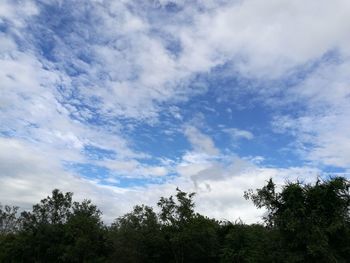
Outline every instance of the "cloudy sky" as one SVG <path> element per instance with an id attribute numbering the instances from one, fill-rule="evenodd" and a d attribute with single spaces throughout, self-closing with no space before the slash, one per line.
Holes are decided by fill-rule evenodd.
<path id="1" fill-rule="evenodd" d="M 0 0 L 0 202 L 28 208 L 50 193 L 53 188 L 74 192 L 77 199 L 90 198 L 102 209 L 107 222 L 131 209 L 133 205 L 142 203 L 154 205 L 160 196 L 169 196 L 179 186 L 183 191 L 196 191 L 197 211 L 222 219 L 235 220 L 239 218 L 247 222 L 259 222 L 262 211 L 257 210 L 242 197 L 245 189 L 261 187 L 270 176 L 280 185 L 289 180 L 298 179 L 307 182 L 340 174 L 349 177 L 350 161 L 350 2 L 346 0 L 264 0 L 197 0 L 118 0 Z"/>

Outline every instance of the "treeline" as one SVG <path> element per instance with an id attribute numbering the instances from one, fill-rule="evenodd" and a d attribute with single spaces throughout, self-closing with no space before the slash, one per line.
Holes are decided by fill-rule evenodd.
<path id="1" fill-rule="evenodd" d="M 113 224 L 107 226 L 102 222 L 100 210 L 88 200 L 81 202 L 73 202 L 71 193 L 63 193 L 56 189 L 52 194 L 33 207 L 32 211 L 26 211 L 19 214 L 17 207 L 0 206 L 0 262 L 150 262 L 154 263 L 181 262 L 350 262 L 350 208 L 349 181 L 344 178 L 338 177 L 323 181 L 319 181 L 314 184 L 286 183 L 279 192 L 271 179 L 264 187 L 255 191 L 250 190 L 245 193 L 245 198 L 249 199 L 259 208 L 265 208 L 267 212 L 264 218 L 264 224 L 247 225 L 242 222 L 218 221 L 194 212 L 193 193 L 186 193 L 178 189 L 176 195 L 166 198 L 162 197 L 157 204 L 160 213 L 155 212 L 152 207 L 141 205 L 135 206 L 132 211 L 116 219 Z"/>

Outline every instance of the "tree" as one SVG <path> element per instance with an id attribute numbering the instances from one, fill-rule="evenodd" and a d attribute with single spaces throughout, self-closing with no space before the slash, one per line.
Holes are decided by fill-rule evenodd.
<path id="1" fill-rule="evenodd" d="M 46 262 L 62 262 L 65 256 L 65 252 L 67 240 L 66 239 L 65 224 L 70 216 L 71 215 L 72 199 L 73 194 L 69 192 L 64 194 L 57 189 L 52 190 L 52 196 L 48 196 L 40 201 L 38 204 L 34 205 L 31 212 L 27 211 L 22 212 L 20 219 L 21 223 L 21 230 L 18 239 L 17 250 L 15 255 L 23 261 Z"/>
<path id="2" fill-rule="evenodd" d="M 101 262 L 107 253 L 108 247 L 105 238 L 105 229 L 100 217 L 101 213 L 88 199 L 81 203 L 77 202 L 72 202 L 72 193 L 63 193 L 56 189 L 52 191 L 53 195 L 41 200 L 39 204 L 34 205 L 32 211 L 28 211 L 22 212 L 19 220 L 20 224 L 16 234 L 6 240 L 6 248 L 2 254 L 2 261 L 7 262 Z"/>
<path id="3" fill-rule="evenodd" d="M 90 200 L 84 200 L 82 203 L 74 202 L 72 206 L 72 210 L 65 225 L 65 233 L 66 245 L 63 260 L 70 262 L 104 262 L 108 256 L 110 249 L 106 236 L 107 230 L 101 219 L 101 211 L 96 206 L 92 204 Z"/>
<path id="4" fill-rule="evenodd" d="M 110 238 L 113 244 L 113 251 L 111 257 L 111 261 L 124 262 L 165 262 L 164 260 L 166 252 L 160 230 L 160 226 L 158 218 L 156 214 L 151 207 L 143 205 L 139 205 L 134 207 L 133 211 L 122 216 L 115 220 L 115 221 L 110 228 Z"/>
<path id="5" fill-rule="evenodd" d="M 43 199 L 37 204 L 33 206 L 32 212 L 26 212 L 22 213 L 22 215 L 24 226 L 27 224 L 32 225 L 47 224 L 51 224 L 55 225 L 56 224 L 60 225 L 66 223 L 68 219 L 71 214 L 72 200 L 73 193 L 69 192 L 65 193 L 60 192 L 57 188 L 52 191 L 52 196 L 48 196 L 47 198 Z"/>
<path id="6" fill-rule="evenodd" d="M 269 229 L 261 225 L 257 224 L 247 225 L 240 221 L 233 224 L 229 223 L 225 226 L 228 230 L 224 237 L 224 241 L 221 247 L 221 262 L 239 263 L 252 262 L 273 262 L 273 250 L 272 248 L 273 242 L 271 229 Z"/>
<path id="7" fill-rule="evenodd" d="M 9 255 L 10 254 L 12 250 L 12 246 L 18 232 L 19 226 L 19 221 L 17 216 L 18 212 L 18 207 L 12 207 L 7 205 L 3 206 L 0 205 L 0 262 L 4 262 L 8 254 Z"/>
<path id="8" fill-rule="evenodd" d="M 0 234 L 1 236 L 6 235 L 11 233 L 15 233 L 18 229 L 19 222 L 18 221 L 17 215 L 18 211 L 18 207 L 5 205 L 4 208 L 0 203 Z"/>
<path id="9" fill-rule="evenodd" d="M 193 201 L 194 193 L 185 193 L 177 188 L 176 201 L 174 200 L 173 196 L 166 198 L 162 197 L 158 203 L 161 210 L 159 214 L 160 221 L 162 225 L 162 231 L 170 251 L 172 251 L 173 257 L 172 262 L 215 262 L 218 257 L 218 253 L 217 230 L 219 225 L 216 221 L 198 214 L 194 212 L 194 203 Z"/>
<path id="10" fill-rule="evenodd" d="M 245 197 L 252 200 L 257 207 L 266 209 L 265 224 L 256 224 L 248 225 L 241 222 L 219 222 L 195 212 L 194 193 L 187 193 L 177 189 L 176 196 L 162 197 L 158 203 L 159 210 L 157 214 L 151 207 L 143 205 L 134 206 L 133 211 L 117 218 L 109 228 L 104 225 L 101 218 L 101 211 L 89 200 L 74 203 L 72 193 L 63 193 L 55 189 L 51 195 L 34 205 L 32 211 L 24 211 L 18 217 L 17 208 L 8 206 L 0 207 L 0 262 L 147 262 L 159 263 L 164 262 L 174 263 L 195 262 L 241 262 L 347 262 L 350 257 L 350 204 L 349 181 L 344 178 L 333 178 L 325 181 L 318 180 L 315 184 L 305 184 L 298 182 L 290 182 L 278 189 L 271 179 L 261 188 L 254 191 L 250 190 L 245 193 Z"/>
<path id="11" fill-rule="evenodd" d="M 316 184 L 289 183 L 282 187 L 281 191 L 277 192 L 275 184 L 270 180 L 267 185 L 255 192 L 251 191 L 247 192 L 245 196 L 251 199 L 258 208 L 265 207 L 268 213 L 265 219 L 268 226 L 278 231 L 281 242 L 281 246 L 286 262 L 346 262 L 350 255 L 350 216 L 349 211 L 350 205 L 349 182 L 344 178 L 337 177 L 326 181 L 317 180 Z"/>

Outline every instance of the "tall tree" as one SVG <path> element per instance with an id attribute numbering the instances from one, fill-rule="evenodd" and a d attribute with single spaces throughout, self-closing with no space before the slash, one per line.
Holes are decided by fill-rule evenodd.
<path id="1" fill-rule="evenodd" d="M 0 203 L 0 235 L 4 235 L 12 233 L 15 233 L 18 229 L 19 224 L 17 216 L 18 211 L 18 207 L 5 205 L 6 206 L 2 206 Z"/>
<path id="2" fill-rule="evenodd" d="M 172 251 L 173 257 L 173 262 L 179 263 L 186 262 L 215 262 L 218 257 L 218 251 L 217 230 L 219 225 L 216 221 L 195 213 L 194 210 L 195 205 L 193 201 L 194 193 L 186 193 L 177 188 L 176 200 L 171 196 L 167 198 L 162 197 L 158 203 L 161 210 L 159 214 L 159 217 L 162 224 L 162 232 L 168 245 L 169 250 Z"/>
<path id="3" fill-rule="evenodd" d="M 346 262 L 350 257 L 350 216 L 349 211 L 350 205 L 349 182 L 344 178 L 337 177 L 326 181 L 318 180 L 315 185 L 307 184 L 303 184 L 299 182 L 287 184 L 278 192 L 274 183 L 270 180 L 267 185 L 255 192 L 251 191 L 246 193 L 246 198 L 250 198 L 258 208 L 265 207 L 268 213 L 265 219 L 268 226 L 277 230 L 280 236 L 281 244 L 281 248 L 286 262 Z"/>
<path id="4" fill-rule="evenodd" d="M 118 218 L 110 227 L 110 235 L 113 245 L 113 251 L 110 260 L 113 262 L 165 262 L 164 260 L 166 252 L 160 230 L 160 225 L 156 214 L 151 207 L 143 205 L 139 205 L 134 207 L 133 211 Z"/>
<path id="5" fill-rule="evenodd" d="M 105 238 L 105 229 L 100 217 L 101 213 L 90 201 L 86 200 L 81 203 L 76 202 L 72 202 L 72 193 L 63 193 L 56 189 L 52 191 L 52 195 L 44 199 L 39 203 L 33 206 L 32 211 L 26 211 L 22 213 L 19 219 L 20 225 L 16 234 L 6 240 L 6 249 L 3 254 L 2 261 L 7 262 L 101 262 L 108 253 L 108 247 Z"/>
<path id="6" fill-rule="evenodd" d="M 240 221 L 233 223 L 229 223 L 221 227 L 228 229 L 224 237 L 224 241 L 221 247 L 221 262 L 239 263 L 252 262 L 273 262 L 274 257 L 273 246 L 274 239 L 271 230 L 261 225 L 256 224 L 248 225 Z"/>

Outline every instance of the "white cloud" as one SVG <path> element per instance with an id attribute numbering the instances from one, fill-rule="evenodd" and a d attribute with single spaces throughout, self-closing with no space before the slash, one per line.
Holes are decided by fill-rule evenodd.
<path id="1" fill-rule="evenodd" d="M 69 191 L 74 193 L 74 197 L 78 200 L 82 200 L 86 198 L 91 199 L 103 212 L 103 217 L 105 221 L 109 223 L 117 217 L 131 210 L 134 205 L 144 202 L 150 205 L 154 205 L 159 197 L 163 194 L 167 194 L 169 192 L 153 191 L 146 192 L 148 188 L 135 188 L 125 189 L 114 186 L 108 186 L 99 184 L 98 180 L 93 180 L 83 179 L 80 175 L 72 173 L 64 169 L 61 163 L 54 159 L 49 157 L 33 144 L 16 139 L 4 138 L 0 138 L 0 169 L 1 173 L 0 198 L 2 204 L 18 205 L 23 209 L 30 209 L 32 204 L 39 202 L 40 200 L 50 194 L 52 189 L 57 188 L 63 191 Z M 160 177 L 163 172 L 163 168 L 152 168 L 155 170 L 150 172 L 157 173 Z M 175 185 L 168 186 L 169 190 L 174 191 Z M 116 182 L 115 178 L 109 178 L 110 181 Z"/>
<path id="2" fill-rule="evenodd" d="M 194 26 L 183 28 L 180 35 L 184 48 L 184 52 L 181 61 L 190 70 L 205 70 L 232 60 L 241 73 L 250 76 L 271 78 L 281 76 L 290 70 L 318 58 L 327 52 L 338 48 L 344 51 L 348 50 L 347 46 L 350 14 L 349 2 L 345 0 L 330 1 L 308 1 L 305 5 L 305 1 L 280 1 L 272 0 L 262 2 L 258 0 L 245 0 L 247 1 L 234 2 L 230 5 L 215 9 L 211 12 L 200 14 L 196 17 Z"/>
<path id="3" fill-rule="evenodd" d="M 124 160 L 113 160 L 109 159 L 111 160 L 106 160 L 97 162 L 100 166 L 106 167 L 110 169 L 119 176 L 124 176 L 130 178 L 151 178 L 164 176 L 168 174 L 171 169 L 171 167 L 165 165 L 161 166 L 144 164 L 134 159 Z"/>
<path id="4" fill-rule="evenodd" d="M 215 147 L 214 143 L 210 137 L 206 135 L 199 131 L 196 127 L 190 126 L 186 126 L 184 130 L 184 133 L 195 151 L 202 152 L 211 155 L 217 155 L 220 151 Z"/>
<path id="5" fill-rule="evenodd" d="M 245 222 L 250 223 L 260 221 L 264 210 L 257 210 L 250 201 L 243 199 L 244 191 L 250 189 L 255 189 L 260 188 L 265 185 L 268 179 L 273 178 L 278 187 L 283 186 L 286 182 L 298 180 L 306 183 L 313 182 L 322 174 L 318 169 L 306 167 L 274 168 L 265 168 L 251 162 L 235 156 L 228 155 L 217 158 L 210 157 L 191 152 L 183 156 L 182 160 L 177 166 L 177 171 L 182 179 L 192 180 L 193 184 L 190 183 L 182 184 L 187 191 L 194 191 L 198 193 L 196 198 L 198 211 L 206 215 L 219 219 L 236 220 L 240 218 Z"/>
<path id="6" fill-rule="evenodd" d="M 107 217 L 114 213 L 118 213 L 119 209 L 111 199 L 113 192 L 108 191 L 92 182 L 81 178 L 77 175 L 65 171 L 57 161 L 48 157 L 33 145 L 16 139 L 12 139 L 0 138 L 0 168 L 1 174 L 0 199 L 2 203 L 18 205 L 23 209 L 29 209 L 32 204 L 36 203 L 49 194 L 52 189 L 58 188 L 64 191 L 69 191 L 74 192 L 76 197 L 81 200 L 84 198 L 90 198 L 100 206 L 105 212 Z"/>
<path id="7" fill-rule="evenodd" d="M 222 130 L 232 136 L 232 138 L 236 140 L 239 139 L 245 139 L 250 140 L 254 138 L 254 134 L 249 131 L 235 128 L 226 128 Z"/>
<path id="8" fill-rule="evenodd" d="M 3 202 L 27 206 L 43 198 L 53 187 L 75 192 L 78 197 L 92 198 L 104 211 L 108 220 L 129 210 L 133 204 L 144 202 L 153 205 L 160 196 L 172 193 L 176 184 L 186 190 L 198 190 L 198 209 L 209 216 L 232 219 L 241 218 L 253 223 L 260 214 L 243 200 L 243 190 L 259 187 L 271 176 L 280 182 L 297 174 L 312 179 L 319 171 L 308 168 L 265 169 L 235 156 L 222 156 L 211 138 L 193 126 L 185 126 L 184 133 L 195 151 L 184 153 L 179 162 L 152 166 L 138 160 L 150 156 L 132 149 L 118 118 L 135 120 L 140 123 L 156 121 L 166 102 L 173 104 L 206 90 L 205 84 L 188 85 L 197 73 L 207 73 L 217 66 L 225 64 L 231 65 L 233 73 L 261 80 L 281 78 L 291 74 L 299 68 L 317 61 L 328 52 L 333 51 L 341 58 L 338 62 L 324 63 L 297 86 L 288 89 L 268 87 L 257 92 L 266 96 L 281 92 L 287 95 L 280 105 L 299 102 L 306 108 L 296 116 L 276 117 L 275 126 L 295 135 L 297 148 L 305 159 L 350 168 L 350 144 L 348 119 L 350 115 L 349 96 L 349 48 L 350 2 L 345 0 L 325 1 L 270 1 L 247 0 L 227 3 L 208 1 L 199 4 L 205 8 L 197 8 L 185 2 L 182 10 L 167 21 L 144 16 L 140 7 L 133 13 L 126 6 L 130 2 L 102 1 L 90 2 L 96 24 L 73 24 L 68 39 L 50 29 L 48 35 L 55 44 L 51 55 L 55 56 L 55 63 L 46 58 L 36 43 L 41 31 L 40 8 L 31 1 L 20 2 L 4 1 L 0 2 L 0 23 L 10 23 L 8 34 L 0 33 L 0 113 L 1 132 L 17 138 L 0 138 L 0 168 L 1 176 L 0 197 Z M 89 181 L 62 168 L 62 161 L 83 163 L 88 161 L 82 151 L 87 144 L 116 152 L 117 158 L 100 162 L 90 161 L 128 176 L 137 175 L 160 177 L 175 169 L 179 177 L 162 185 L 153 185 L 129 189 L 101 185 L 98 181 Z M 231 129 L 230 134 L 235 138 L 254 139 L 250 131 Z M 75 13 L 68 13 L 78 20 L 84 14 L 78 3 L 69 7 Z M 179 41 L 178 55 L 168 50 L 168 41 Z M 169 112 L 179 120 L 184 119 L 178 108 L 172 107 Z M 99 125 L 87 122 L 97 116 L 103 124 Z M 67 72 L 74 68 L 82 73 L 74 75 Z M 111 183 L 118 182 L 118 178 L 108 178 Z M 88 56 L 91 61 L 82 59 L 80 55 Z M 48 0 L 46 4 L 56 4 Z"/>
<path id="9" fill-rule="evenodd" d="M 269 179 L 273 178 L 278 187 L 282 185 L 288 180 L 292 180 L 299 179 L 300 181 L 309 182 L 313 181 L 317 178 L 318 170 L 306 168 L 274 169 L 272 168 L 256 168 L 243 171 L 239 173 L 229 176 L 222 180 L 207 180 L 201 183 L 210 185 L 210 190 L 198 192 L 198 210 L 206 214 L 206 215 L 220 219 L 234 220 L 241 219 L 245 222 L 251 223 L 262 221 L 261 217 L 265 211 L 256 209 L 253 205 L 252 202 L 243 198 L 244 191 L 251 189 L 255 190 L 255 189 L 263 187 Z"/>
<path id="10" fill-rule="evenodd" d="M 278 169 L 268 168 L 260 168 L 234 157 L 225 167 L 212 159 L 203 159 L 203 155 L 192 154 L 192 157 L 186 156 L 178 166 L 180 176 L 161 185 L 149 185 L 125 189 L 112 186 L 99 185 L 96 181 L 83 179 L 62 169 L 61 165 L 52 159 L 48 159 L 46 155 L 37 150 L 35 146 L 19 140 L 0 138 L 0 168 L 2 172 L 2 182 L 0 186 L 0 198 L 2 203 L 18 205 L 25 209 L 50 194 L 51 189 L 58 188 L 64 191 L 72 191 L 77 201 L 89 197 L 104 213 L 104 220 L 109 223 L 115 218 L 131 210 L 134 205 L 142 203 L 154 206 L 161 196 L 168 196 L 174 193 L 177 186 L 184 191 L 197 193 L 196 199 L 197 211 L 209 216 L 219 219 L 236 220 L 240 218 L 247 223 L 259 221 L 263 211 L 255 209 L 250 201 L 244 200 L 243 195 L 245 190 L 258 188 L 263 186 L 267 180 L 271 177 L 276 181 L 277 185 L 282 185 L 288 180 L 305 180 L 309 182 L 315 179 L 319 172 L 315 169 L 303 168 Z M 113 183 L 117 182 L 115 178 L 108 178 Z M 193 184 L 194 177 L 197 183 Z"/>
<path id="11" fill-rule="evenodd" d="M 138 118 L 157 118 L 161 103 L 180 99 L 196 92 L 195 88 L 191 90 L 187 87 L 187 83 L 195 73 L 210 71 L 213 67 L 229 62 L 234 62 L 234 71 L 251 76 L 263 76 L 268 78 L 281 76 L 290 70 L 319 58 L 327 52 L 338 48 L 342 52 L 347 52 L 349 10 L 347 1 L 341 0 L 331 2 L 325 1 L 310 1 L 306 4 L 302 1 L 278 1 L 272 0 L 262 3 L 256 0 L 248 0 L 226 4 L 215 4 L 211 1 L 205 2 L 201 12 L 192 5 L 183 5 L 183 11 L 176 15 L 172 25 L 142 15 L 142 11 L 133 13 L 128 10 L 125 2 L 90 3 L 94 11 L 93 15 L 99 23 L 95 28 L 90 28 L 96 35 L 93 39 L 72 33 L 71 38 L 77 43 L 76 47 L 68 46 L 65 40 L 58 35 L 53 35 L 57 45 L 55 54 L 60 68 L 64 69 L 70 66 L 70 62 L 85 73 L 78 76 L 69 76 L 68 80 L 74 82 L 74 88 L 67 82 L 65 93 L 78 91 L 81 101 L 96 109 L 104 118 L 111 119 L 116 116 Z M 167 40 L 151 33 L 154 28 L 180 42 L 181 49 L 177 58 L 166 48 Z M 86 63 L 78 57 L 79 52 L 91 57 L 92 63 Z M 192 15 L 191 23 L 183 23 L 181 13 Z M 78 24 L 82 31 L 89 31 L 88 25 Z M 82 11 L 72 14 L 78 19 L 83 15 Z M 26 16 L 37 14 L 38 12 L 25 12 Z M 98 39 L 106 40 L 98 44 Z M 100 103 L 91 99 L 98 98 Z M 10 8 L 18 10 L 15 5 Z M 83 50 L 79 43 L 84 44 Z M 5 6 L 11 6 L 7 1 Z"/>
<path id="12" fill-rule="evenodd" d="M 202 12 L 190 5 L 183 5 L 183 11 L 176 15 L 171 25 L 141 15 L 142 11 L 131 13 L 124 2 L 89 3 L 98 24 L 90 28 L 82 23 L 76 25 L 83 31 L 92 31 L 95 36 L 77 34 L 73 31 L 70 38 L 76 46 L 67 45 L 65 39 L 51 31 L 56 42 L 54 54 L 61 69 L 67 69 L 73 65 L 85 73 L 68 78 L 74 82 L 74 87 L 67 85 L 66 92 L 79 91 L 81 101 L 93 107 L 104 117 L 110 119 L 115 116 L 138 118 L 157 118 L 160 109 L 159 104 L 169 101 L 175 101 L 197 92 L 196 88 L 188 88 L 187 83 L 194 74 L 210 71 L 214 67 L 231 61 L 242 74 L 267 77 L 278 76 L 293 68 L 318 58 L 329 51 L 338 48 L 346 51 L 348 16 L 347 1 L 337 1 L 330 3 L 326 1 L 310 1 L 307 5 L 302 1 L 270 1 L 262 3 L 255 0 L 236 2 L 220 7 L 210 2 L 206 3 Z M 177 57 L 167 49 L 167 38 L 161 38 L 151 32 L 155 29 L 178 41 L 181 48 Z M 191 23 L 183 23 L 181 14 L 191 14 Z M 78 56 L 82 53 L 92 58 L 92 63 L 84 61 Z M 83 15 L 82 11 L 71 13 L 78 19 Z M 101 103 L 96 104 L 96 100 L 90 100 L 97 97 Z M 314 12 L 316 5 L 318 12 Z M 35 46 L 30 47 L 36 51 Z"/>
<path id="13" fill-rule="evenodd" d="M 304 158 L 320 164 L 331 165 L 346 168 L 350 167 L 350 126 L 348 121 L 350 114 L 350 79 L 347 73 L 350 69 L 350 61 L 346 61 L 340 63 L 332 61 L 325 61 L 304 80 L 287 92 L 288 100 L 284 103 L 303 103 L 305 109 L 296 116 L 280 116 L 275 119 L 274 126 L 282 132 L 292 133 L 296 138 L 295 148 L 299 150 Z"/>
<path id="14" fill-rule="evenodd" d="M 0 23 L 6 20 L 12 23 L 13 23 L 14 26 L 19 27 L 24 27 L 25 25 L 25 18 L 29 16 L 32 16 L 38 14 L 38 10 L 36 6 L 33 1 L 29 0 L 22 2 L 21 3 L 9 0 L 3 0 L 0 4 Z"/>

